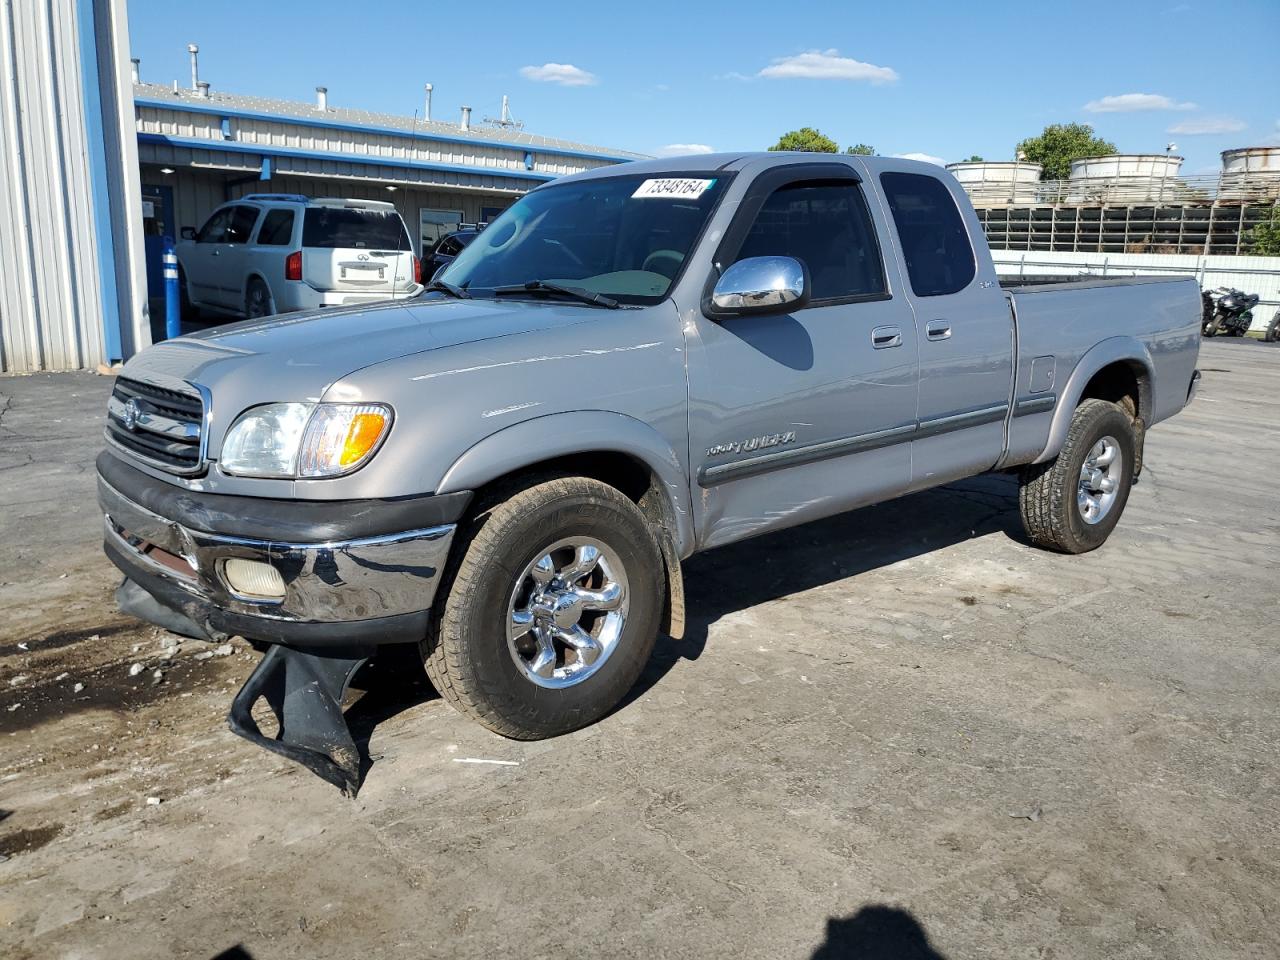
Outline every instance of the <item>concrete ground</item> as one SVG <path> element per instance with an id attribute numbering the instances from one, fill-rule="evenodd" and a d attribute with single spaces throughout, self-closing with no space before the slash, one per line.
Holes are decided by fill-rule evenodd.
<path id="1" fill-rule="evenodd" d="M 223 720 L 231 696 L 258 658 L 241 644 L 222 657 L 119 616 L 109 598 L 116 579 L 101 553 L 91 471 L 108 379 L 56 376 L 0 380 L 0 863 L 0 954 L 12 958 L 626 957 L 825 958 L 1272 958 L 1280 941 L 1280 649 L 1277 547 L 1280 543 L 1280 348 L 1217 340 L 1204 344 L 1202 396 L 1186 413 L 1151 432 L 1144 476 L 1113 539 L 1096 553 L 1074 558 L 1038 552 L 1020 542 L 1013 480 L 986 477 L 708 554 L 687 564 L 692 636 L 663 643 L 629 703 L 590 730 L 540 744 L 505 741 L 462 719 L 424 687 L 364 698 L 349 709 L 375 760 L 358 800 L 229 734 Z"/>

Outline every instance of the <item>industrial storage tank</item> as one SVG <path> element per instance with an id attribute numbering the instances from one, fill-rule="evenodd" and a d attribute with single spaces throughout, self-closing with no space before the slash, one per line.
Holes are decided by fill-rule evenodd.
<path id="1" fill-rule="evenodd" d="M 1039 184 L 1043 168 L 1040 164 L 1017 161 L 1001 162 L 974 161 L 948 164 L 945 168 L 954 175 L 969 195 L 973 203 L 978 206 L 1036 203 L 1039 195 Z"/>
<path id="2" fill-rule="evenodd" d="M 1177 177 L 1184 158 L 1169 154 L 1133 154 L 1081 158 L 1071 162 L 1067 200 L 1073 203 L 1101 203 L 1168 202 L 1177 199 L 1186 190 Z"/>
<path id="3" fill-rule="evenodd" d="M 1280 146 L 1259 146 L 1230 149 L 1222 152 L 1222 170 L 1218 196 L 1225 200 L 1280 200 Z"/>

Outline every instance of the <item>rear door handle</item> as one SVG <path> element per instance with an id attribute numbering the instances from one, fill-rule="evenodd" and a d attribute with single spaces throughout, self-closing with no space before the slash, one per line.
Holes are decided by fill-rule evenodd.
<path id="1" fill-rule="evenodd" d="M 901 346 L 902 342 L 901 328 L 895 326 L 882 326 L 873 329 L 871 334 L 874 348 L 881 349 Z"/>
<path id="2" fill-rule="evenodd" d="M 945 340 L 951 338 L 951 327 L 949 321 L 943 320 L 935 320 L 929 322 L 926 326 L 926 336 L 928 340 L 935 341 Z"/>

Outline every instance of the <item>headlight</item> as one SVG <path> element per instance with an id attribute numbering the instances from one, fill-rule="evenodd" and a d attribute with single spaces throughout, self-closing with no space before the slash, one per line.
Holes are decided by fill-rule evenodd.
<path id="1" fill-rule="evenodd" d="M 253 408 L 240 415 L 227 433 L 220 456 L 220 468 L 227 474 L 246 476 L 288 478 L 302 477 L 317 478 L 338 476 L 354 470 L 370 458 L 388 432 L 392 419 L 391 409 L 383 404 L 293 403 L 274 403 Z"/>

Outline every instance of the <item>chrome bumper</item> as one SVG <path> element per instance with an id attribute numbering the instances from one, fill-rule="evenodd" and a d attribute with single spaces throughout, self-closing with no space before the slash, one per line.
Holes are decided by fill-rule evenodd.
<path id="1" fill-rule="evenodd" d="M 278 542 L 206 533 L 169 520 L 136 504 L 100 477 L 99 496 L 104 513 L 106 551 L 117 565 L 163 603 L 181 608 L 199 622 L 222 621 L 230 631 L 254 638 L 277 639 L 286 625 L 326 624 L 330 627 L 420 614 L 429 609 L 456 529 L 454 523 L 364 539 L 311 543 Z M 285 585 L 284 599 L 267 601 L 237 595 L 223 577 L 223 564 L 232 557 L 269 563 L 280 573 Z M 305 631 L 287 630 L 286 636 L 306 638 Z M 263 629 L 254 637 L 252 621 L 261 622 Z"/>

